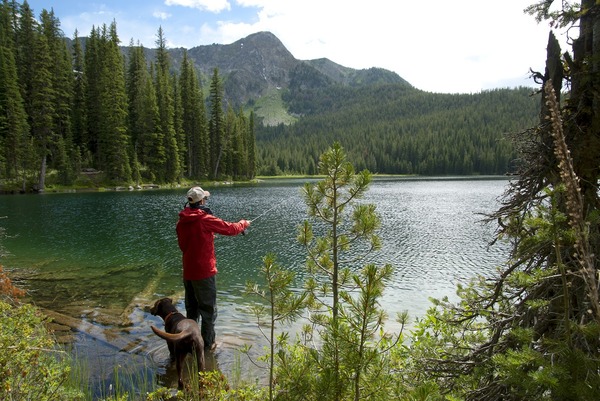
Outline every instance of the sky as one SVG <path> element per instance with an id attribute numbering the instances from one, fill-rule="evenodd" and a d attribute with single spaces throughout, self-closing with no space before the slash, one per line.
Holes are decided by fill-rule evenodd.
<path id="1" fill-rule="evenodd" d="M 168 46 L 189 48 L 212 44 L 230 44 L 255 32 L 268 31 L 276 35 L 297 60 L 325 58 L 344 66 L 359 69 L 378 67 L 393 71 L 419 90 L 440 93 L 475 93 L 488 89 L 536 85 L 529 77 L 529 69 L 543 72 L 550 26 L 545 22 L 537 23 L 533 17 L 522 11 L 536 0 L 248 0 L 27 0 L 37 17 L 43 9 L 53 10 L 66 37 L 73 38 L 76 29 L 80 36 L 88 36 L 92 28 L 116 22 L 118 36 L 124 46 L 131 42 L 154 48 L 158 30 L 161 26 Z M 565 32 L 555 32 L 564 50 L 569 50 Z"/>

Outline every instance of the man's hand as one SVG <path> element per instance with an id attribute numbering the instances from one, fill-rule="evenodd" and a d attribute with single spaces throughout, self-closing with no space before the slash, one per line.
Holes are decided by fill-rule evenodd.
<path id="1" fill-rule="evenodd" d="M 243 219 L 238 222 L 243 225 L 243 229 L 241 233 L 243 235 L 247 234 L 246 233 L 246 229 L 250 226 L 250 221 Z"/>

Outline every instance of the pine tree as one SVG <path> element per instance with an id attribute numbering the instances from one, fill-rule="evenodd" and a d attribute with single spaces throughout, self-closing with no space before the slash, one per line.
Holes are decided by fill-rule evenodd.
<path id="1" fill-rule="evenodd" d="M 166 48 L 166 40 L 163 33 L 162 27 L 160 27 L 158 33 L 156 43 L 157 47 L 155 81 L 156 95 L 158 107 L 160 131 L 162 135 L 165 158 L 165 164 L 162 171 L 155 171 L 156 176 L 163 182 L 174 182 L 179 179 L 181 170 L 181 164 L 179 158 L 179 152 L 174 120 L 175 116 L 173 94 L 173 88 L 171 84 L 170 73 L 170 63 L 168 54 Z"/>
<path id="2" fill-rule="evenodd" d="M 222 101 L 223 95 L 223 90 L 221 80 L 218 73 L 218 69 L 214 68 L 210 86 L 210 109 L 209 128 L 210 168 L 211 178 L 215 179 L 219 177 L 220 171 L 220 163 L 225 151 L 224 136 L 224 117 Z"/>
<path id="3" fill-rule="evenodd" d="M 287 342 L 288 336 L 287 332 L 276 336 L 277 326 L 292 322 L 299 318 L 304 308 L 306 293 L 297 294 L 292 290 L 295 274 L 289 269 L 282 268 L 276 261 L 275 255 L 267 254 L 263 259 L 263 265 L 259 273 L 265 284 L 264 288 L 253 281 L 247 281 L 245 293 L 256 297 L 260 300 L 250 308 L 257 319 L 258 326 L 269 345 L 269 352 L 266 358 L 262 359 L 267 361 L 266 366 L 269 376 L 269 400 L 273 401 L 276 397 L 274 390 L 276 386 L 275 373 L 275 361 L 278 349 Z M 241 351 L 248 354 L 249 346 Z M 266 333 L 262 330 L 265 326 L 270 330 Z"/>
<path id="4" fill-rule="evenodd" d="M 50 71 L 54 95 L 53 102 L 55 112 L 53 122 L 53 135 L 49 144 L 49 148 L 51 160 L 51 166 L 58 170 L 59 179 L 62 184 L 68 185 L 72 183 L 79 168 L 75 163 L 77 159 L 73 145 L 71 126 L 71 109 L 73 94 L 74 77 L 71 56 L 69 52 L 60 27 L 60 23 L 53 13 L 43 10 L 40 16 L 42 31 L 47 40 L 50 57 L 53 61 Z"/>
<path id="5" fill-rule="evenodd" d="M 159 170 L 164 163 L 165 159 L 163 148 L 162 139 L 157 132 L 157 128 L 159 119 L 158 108 L 156 101 L 156 94 L 152 77 L 141 45 L 134 46 L 131 44 L 129 52 L 129 61 L 127 79 L 127 89 L 129 108 L 129 120 L 128 124 L 131 140 L 132 152 L 135 157 L 132 161 L 132 168 L 139 171 L 140 165 L 149 167 L 148 179 L 154 181 L 156 177 L 153 172 Z"/>
<path id="6" fill-rule="evenodd" d="M 119 47 L 119 41 L 116 29 L 116 23 L 112 22 L 108 30 L 104 25 L 101 41 L 102 55 L 102 62 L 99 79 L 99 117 L 98 158 L 107 179 L 116 182 L 127 182 L 131 180 L 131 169 L 128 152 L 129 146 L 129 139 L 127 131 L 127 98 L 125 89 L 124 68 L 124 62 Z"/>
<path id="7" fill-rule="evenodd" d="M 31 114 L 31 105 L 30 96 L 34 73 L 33 69 L 34 55 L 33 51 L 37 34 L 36 29 L 37 24 L 32 10 L 26 2 L 21 6 L 16 5 L 12 8 L 13 16 L 15 23 L 15 46 L 17 69 L 22 97 L 25 103 L 26 111 L 29 117 Z"/>
<path id="8" fill-rule="evenodd" d="M 99 168 L 100 164 L 97 157 L 98 151 L 98 143 L 100 135 L 101 118 L 100 97 L 101 88 L 100 84 L 102 60 L 102 52 L 101 45 L 100 28 L 93 27 L 87 39 L 84 56 L 85 64 L 85 68 L 84 75 L 86 84 L 85 91 L 86 126 L 87 142 L 85 145 L 90 157 L 89 163 L 95 168 Z"/>
<path id="9" fill-rule="evenodd" d="M 250 179 L 254 178 L 256 174 L 256 143 L 254 113 L 255 112 L 251 111 L 248 121 L 248 126 L 246 132 L 246 137 L 245 141 L 247 149 L 247 166 L 246 177 Z"/>
<path id="10" fill-rule="evenodd" d="M 177 178 L 178 182 L 185 176 L 185 162 L 187 154 L 187 149 L 185 135 L 183 128 L 183 110 L 181 88 L 177 75 L 173 74 L 171 82 L 172 86 L 174 115 L 174 125 L 175 135 L 178 153 L 179 167 L 179 175 Z"/>
<path id="11" fill-rule="evenodd" d="M 159 111 L 156 94 L 153 64 L 150 64 L 149 79 L 147 79 L 143 89 L 144 93 L 141 97 L 143 101 L 139 124 L 143 129 L 143 136 L 139 137 L 138 153 L 140 158 L 140 163 L 147 167 L 148 175 L 148 179 L 152 181 L 161 181 L 163 176 L 162 172 L 166 161 L 166 155 Z"/>
<path id="12" fill-rule="evenodd" d="M 247 137 L 248 124 L 247 119 L 242 108 L 240 109 L 235 117 L 235 123 L 234 130 L 232 133 L 230 151 L 232 156 L 231 165 L 232 175 L 234 179 L 246 178 L 247 168 L 247 145 L 246 141 Z"/>
<path id="13" fill-rule="evenodd" d="M 380 225 L 380 220 L 375 210 L 375 205 L 361 202 L 371 180 L 371 175 L 366 169 L 356 175 L 339 143 L 335 143 L 320 158 L 319 173 L 326 177 L 315 184 L 306 183 L 303 192 L 309 215 L 318 223 L 317 227 L 322 236 L 315 236 L 312 224 L 307 220 L 299 229 L 298 239 L 308 252 L 307 265 L 310 275 L 306 282 L 308 314 L 312 326 L 306 326 L 303 333 L 305 339 L 278 353 L 277 374 L 276 382 L 285 390 L 294 389 L 295 391 L 282 392 L 283 398 L 293 400 L 356 400 L 367 399 L 380 400 L 395 399 L 391 393 L 392 372 L 399 368 L 390 362 L 390 351 L 401 338 L 394 340 L 383 332 L 385 314 L 378 302 L 393 270 L 390 264 L 380 268 L 368 263 L 360 272 L 356 272 L 356 264 L 381 246 L 376 232 Z M 406 315 L 400 315 L 400 324 L 405 325 Z M 315 334 L 321 335 L 313 341 Z"/>
<path id="14" fill-rule="evenodd" d="M 14 35 L 11 22 L 11 11 L 6 0 L 0 7 L 0 164 L 1 168 L 0 175 L 10 180 L 22 178 L 22 185 L 21 190 L 25 192 L 25 182 L 27 165 L 24 153 L 27 147 L 29 128 L 27 121 L 27 117 L 18 84 L 18 77 L 16 63 L 14 55 L 14 44 L 12 39 Z"/>
<path id="15" fill-rule="evenodd" d="M 78 32 L 75 30 L 73 42 L 73 71 L 74 77 L 72 106 L 71 113 L 71 124 L 73 136 L 73 144 L 74 148 L 77 152 L 77 158 L 84 164 L 88 165 L 91 161 L 87 159 L 88 140 L 87 129 L 87 111 L 85 98 L 86 94 L 87 81 L 85 71 L 85 63 L 81 44 L 81 40 L 78 36 Z"/>
<path id="16" fill-rule="evenodd" d="M 350 296 L 343 291 L 352 289 L 360 279 L 351 274 L 349 262 L 357 259 L 348 255 L 351 243 L 356 248 L 362 241 L 365 246 L 362 253 L 363 257 L 370 252 L 380 248 L 380 241 L 375 233 L 381 223 L 375 211 L 375 206 L 370 204 L 356 204 L 357 200 L 363 197 L 371 181 L 371 174 L 366 169 L 356 175 L 353 167 L 339 143 L 335 143 L 321 157 L 318 172 L 326 177 L 315 185 L 307 183 L 303 190 L 309 216 L 316 218 L 327 226 L 327 233 L 322 237 L 314 237 L 312 224 L 306 220 L 299 230 L 299 240 L 308 252 L 308 267 L 312 277 L 306 282 L 309 293 L 308 305 L 315 312 L 310 316 L 318 326 L 322 327 L 324 368 L 321 373 L 325 383 L 329 381 L 327 393 L 335 400 L 342 400 L 346 385 L 343 377 L 345 337 L 348 322 L 343 318 L 342 301 L 348 302 Z M 373 266 L 370 273 L 374 281 L 380 281 L 391 274 L 390 267 L 386 267 L 381 274 Z M 361 359 L 356 375 L 360 373 L 365 361 Z M 370 316 L 362 323 L 370 325 Z M 319 277 L 325 277 L 326 281 L 321 283 Z M 353 207 L 351 214 L 346 208 Z M 365 269 L 365 274 L 369 275 L 369 269 Z M 361 340 L 360 346 L 366 344 Z"/>
<path id="17" fill-rule="evenodd" d="M 233 109 L 229 106 L 227 108 L 225 113 L 223 134 L 221 143 L 223 151 L 220 160 L 219 169 L 221 176 L 233 177 L 235 173 L 234 171 L 235 157 L 235 148 L 238 144 L 234 142 L 236 139 L 236 135 L 238 131 L 238 124 L 237 117 Z"/>
<path id="18" fill-rule="evenodd" d="M 15 29 L 14 38 L 18 80 L 30 131 L 28 136 L 27 145 L 23 150 L 22 158 L 26 161 L 27 168 L 34 171 L 38 169 L 38 182 L 34 187 L 43 191 L 45 185 L 46 153 L 45 143 L 47 137 L 51 135 L 49 131 L 52 121 L 52 114 L 51 105 L 52 91 L 49 73 L 50 64 L 47 45 L 44 37 L 40 38 L 39 26 L 34 17 L 33 12 L 26 1 L 20 7 L 13 2 L 12 10 Z M 25 176 L 23 182 L 23 190 L 25 190 Z"/>
<path id="19" fill-rule="evenodd" d="M 44 192 L 47 169 L 48 158 L 55 133 L 55 123 L 56 113 L 54 100 L 55 92 L 53 85 L 52 72 L 53 65 L 47 37 L 43 34 L 42 27 L 38 24 L 31 21 L 33 17 L 31 10 L 26 7 L 26 2 L 22 8 L 20 38 L 25 38 L 22 43 L 31 43 L 32 47 L 28 49 L 21 49 L 21 52 L 32 53 L 34 57 L 22 57 L 32 64 L 19 66 L 26 70 L 23 75 L 30 79 L 25 86 L 25 100 L 30 123 L 31 133 L 36 162 L 39 167 L 37 190 Z"/>
<path id="20" fill-rule="evenodd" d="M 192 178 L 199 178 L 208 176 L 208 166 L 209 154 L 207 124 L 206 119 L 204 102 L 202 90 L 195 71 L 193 63 L 187 56 L 187 51 L 184 51 L 181 74 L 180 75 L 180 85 L 182 116 L 182 128 L 185 140 L 187 151 L 185 159 L 185 164 L 187 171 L 187 175 Z"/>

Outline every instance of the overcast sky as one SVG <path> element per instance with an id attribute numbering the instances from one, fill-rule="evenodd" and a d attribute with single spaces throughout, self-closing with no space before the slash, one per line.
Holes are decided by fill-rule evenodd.
<path id="1" fill-rule="evenodd" d="M 118 35 L 125 46 L 133 39 L 147 47 L 155 47 L 157 29 L 162 26 L 168 47 L 192 47 L 216 43 L 228 44 L 260 31 L 269 31 L 278 37 L 295 58 L 304 60 L 324 57 L 344 66 L 358 69 L 380 67 L 394 71 L 416 88 L 431 92 L 456 93 L 473 93 L 487 89 L 535 85 L 529 78 L 529 68 L 543 72 L 549 28 L 546 22 L 538 24 L 532 16 L 524 14 L 523 10 L 535 0 L 251 0 L 30 0 L 29 5 L 37 16 L 44 9 L 53 10 L 66 37 L 73 37 L 76 28 L 81 36 L 87 36 L 93 28 L 116 21 Z M 561 32 L 555 32 L 566 50 L 566 37 Z"/>

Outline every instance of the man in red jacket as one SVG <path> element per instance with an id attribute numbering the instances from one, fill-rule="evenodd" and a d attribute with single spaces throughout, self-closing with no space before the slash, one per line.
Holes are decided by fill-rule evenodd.
<path id="1" fill-rule="evenodd" d="M 217 296 L 216 281 L 217 270 L 214 243 L 214 233 L 231 236 L 241 234 L 251 223 L 246 220 L 241 220 L 237 223 L 227 222 L 214 216 L 205 203 L 210 193 L 199 187 L 193 187 L 188 191 L 187 196 L 189 206 L 184 208 L 179 214 L 179 220 L 176 227 L 179 246 L 183 254 L 183 278 L 185 293 L 185 305 L 187 318 L 197 320 L 201 317 L 201 332 L 205 347 L 212 350 L 216 347 L 214 326 L 217 315 L 216 294 Z"/>

